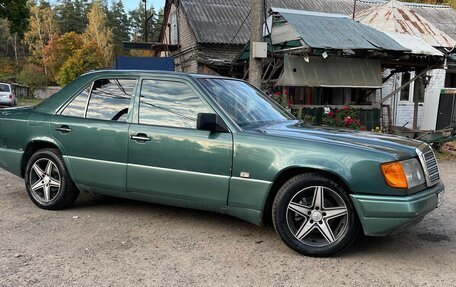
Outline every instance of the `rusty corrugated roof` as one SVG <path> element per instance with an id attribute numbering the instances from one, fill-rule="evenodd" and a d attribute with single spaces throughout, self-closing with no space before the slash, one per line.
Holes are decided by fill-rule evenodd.
<path id="1" fill-rule="evenodd" d="M 240 30 L 237 36 L 234 37 L 237 31 L 248 14 L 251 6 L 251 0 L 180 0 L 189 23 L 199 43 L 225 44 L 229 43 L 243 45 L 248 42 L 250 34 L 250 19 L 247 20 Z M 319 12 L 332 13 L 350 15 L 353 13 L 353 0 L 267 0 L 268 8 L 273 7 Z M 441 30 L 445 32 L 452 38 L 456 38 L 456 11 L 447 6 L 437 5 L 428 5 L 411 3 L 407 3 L 406 5 Z M 357 2 L 357 12 L 386 3 L 386 1 L 378 0 L 362 0 Z"/>
<path id="2" fill-rule="evenodd" d="M 451 48 L 456 45 L 456 41 L 451 38 L 450 36 L 443 32 L 423 17 L 418 14 L 409 7 L 398 1 L 394 0 L 381 5 L 372 7 L 359 13 L 356 18 L 360 22 L 383 32 L 400 33 L 414 36 L 419 38 L 428 44 L 435 47 L 446 47 Z"/>

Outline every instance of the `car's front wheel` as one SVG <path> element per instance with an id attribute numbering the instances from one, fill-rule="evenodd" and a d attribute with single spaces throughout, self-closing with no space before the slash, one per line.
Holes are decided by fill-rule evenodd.
<path id="1" fill-rule="evenodd" d="M 272 210 L 274 227 L 281 238 L 289 247 L 302 254 L 309 256 L 330 256 L 348 247 L 354 240 L 359 232 L 359 222 L 355 210 L 348 193 L 341 185 L 320 173 L 308 173 L 296 176 L 285 183 L 276 195 Z"/>
<path id="2" fill-rule="evenodd" d="M 26 167 L 25 174 L 25 182 L 28 194 L 33 203 L 42 209 L 53 210 L 63 209 L 72 205 L 80 193 L 72 181 L 67 171 L 60 153 L 54 149 L 44 149 L 35 153 L 30 159 Z"/>

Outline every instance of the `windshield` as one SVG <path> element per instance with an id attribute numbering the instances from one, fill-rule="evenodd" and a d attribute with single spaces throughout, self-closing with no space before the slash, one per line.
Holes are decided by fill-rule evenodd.
<path id="1" fill-rule="evenodd" d="M 0 84 L 0 92 L 10 92 L 10 88 L 9 85 L 5 84 Z"/>
<path id="2" fill-rule="evenodd" d="M 252 86 L 242 81 L 225 79 L 198 79 L 202 84 L 210 93 L 210 95 L 237 125 L 244 129 L 251 129 L 277 122 L 281 122 L 294 119 L 287 113 L 270 99 Z"/>

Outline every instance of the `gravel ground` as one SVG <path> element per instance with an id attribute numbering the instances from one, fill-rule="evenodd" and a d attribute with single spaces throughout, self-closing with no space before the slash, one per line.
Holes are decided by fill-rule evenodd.
<path id="1" fill-rule="evenodd" d="M 426 217 L 423 222 L 404 233 L 384 238 L 364 238 L 338 257 L 318 259 L 301 256 L 286 247 L 279 239 L 271 226 L 261 228 L 227 216 L 205 212 L 181 209 L 94 195 L 83 194 L 72 209 L 56 212 L 44 211 L 35 207 L 28 198 L 21 179 L 0 171 L 0 286 L 139 286 L 162 285 L 294 285 L 302 286 L 316 284 L 334 286 L 344 285 L 361 286 L 456 286 L 456 193 L 455 161 L 443 161 L 441 165 L 442 176 L 446 186 L 446 198 L 443 206 Z"/>

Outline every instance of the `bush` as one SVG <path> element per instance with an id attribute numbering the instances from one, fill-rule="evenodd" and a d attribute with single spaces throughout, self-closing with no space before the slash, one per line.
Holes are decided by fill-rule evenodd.
<path id="1" fill-rule="evenodd" d="M 323 122 L 325 125 L 338 127 L 347 128 L 358 130 L 366 130 L 366 127 L 361 125 L 359 117 L 359 112 L 351 107 L 349 106 L 344 106 L 342 110 L 336 109 L 332 110 L 327 114 L 325 114 L 323 118 Z"/>
<path id="2" fill-rule="evenodd" d="M 36 89 L 44 87 L 47 85 L 47 78 L 44 72 L 44 69 L 36 65 L 32 64 L 25 64 L 19 73 L 16 77 L 16 80 L 19 84 L 27 86 L 30 88 L 30 93 L 33 94 Z"/>

